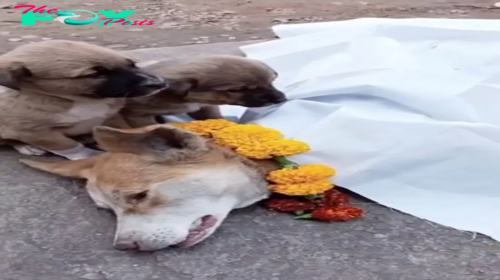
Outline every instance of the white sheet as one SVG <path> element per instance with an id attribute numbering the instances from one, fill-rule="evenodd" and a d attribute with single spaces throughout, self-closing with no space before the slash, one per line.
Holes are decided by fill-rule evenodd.
<path id="1" fill-rule="evenodd" d="M 241 47 L 247 56 L 262 60 L 277 70 L 280 76 L 276 83 L 292 100 L 274 111 L 263 114 L 266 110 L 248 110 L 242 118 L 243 122 L 257 123 L 279 129 L 291 137 L 310 143 L 314 151 L 294 158 L 301 163 L 330 163 L 340 171 L 335 181 L 342 186 L 385 205 L 421 218 L 459 229 L 483 233 L 500 241 L 500 20 L 408 19 L 379 19 L 367 18 L 346 21 L 275 26 L 274 31 L 282 39 Z M 238 115 L 240 111 L 232 109 L 231 115 Z"/>

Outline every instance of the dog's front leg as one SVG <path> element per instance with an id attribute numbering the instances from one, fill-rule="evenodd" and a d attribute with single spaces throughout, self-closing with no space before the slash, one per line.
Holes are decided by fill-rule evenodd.
<path id="1" fill-rule="evenodd" d="M 214 105 L 208 105 L 202 107 L 197 111 L 189 113 L 188 114 L 190 117 L 196 120 L 220 119 L 224 118 L 221 112 L 219 107 Z"/>
<path id="2" fill-rule="evenodd" d="M 48 130 L 49 131 L 35 131 L 28 133 L 18 135 L 18 140 L 35 147 L 66 158 L 72 160 L 76 160 L 90 157 L 102 153 L 101 151 L 94 150 L 86 147 L 80 143 L 72 139 L 67 137 L 62 133 Z M 16 149 L 21 152 L 17 147 Z"/>

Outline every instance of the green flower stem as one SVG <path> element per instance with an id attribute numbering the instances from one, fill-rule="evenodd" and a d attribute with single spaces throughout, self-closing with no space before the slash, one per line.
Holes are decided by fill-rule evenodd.
<path id="1" fill-rule="evenodd" d="M 320 199 L 325 197 L 325 195 L 321 194 L 317 194 L 315 195 L 308 195 L 303 198 L 305 198 L 311 200 Z"/>
<path id="2" fill-rule="evenodd" d="M 289 168 L 293 169 L 294 168 L 298 168 L 300 165 L 287 159 L 286 157 L 280 156 L 278 156 L 273 158 L 273 160 L 274 160 L 278 163 L 284 168 Z"/>
<path id="3" fill-rule="evenodd" d="M 312 214 L 304 214 L 296 216 L 295 215 L 294 219 L 310 219 L 312 218 Z"/>

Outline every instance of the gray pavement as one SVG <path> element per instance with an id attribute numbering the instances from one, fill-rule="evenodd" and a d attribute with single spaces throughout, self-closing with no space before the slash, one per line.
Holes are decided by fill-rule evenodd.
<path id="1" fill-rule="evenodd" d="M 0 280 L 206 280 L 413 280 L 500 280 L 500 244 L 488 238 L 439 226 L 366 201 L 359 201 L 368 212 L 367 218 L 353 222 L 328 224 L 308 221 L 296 221 L 285 215 L 269 212 L 257 206 L 234 212 L 216 234 L 201 244 L 189 249 L 168 250 L 152 253 L 122 252 L 112 248 L 114 218 L 109 212 L 97 209 L 85 193 L 82 182 L 58 177 L 23 167 L 17 160 L 20 156 L 6 147 L 0 151 Z M 246 43 L 222 43 L 218 44 L 143 50 L 131 53 L 143 59 L 171 58 L 213 53 L 241 54 L 236 47 Z"/>

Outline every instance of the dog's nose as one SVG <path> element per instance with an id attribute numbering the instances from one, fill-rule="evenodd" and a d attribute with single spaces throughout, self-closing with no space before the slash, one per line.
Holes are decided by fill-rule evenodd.
<path id="1" fill-rule="evenodd" d="M 274 89 L 274 91 L 271 100 L 272 98 L 271 102 L 273 102 L 275 104 L 280 104 L 288 101 L 288 100 L 286 96 L 283 92 L 276 89 Z"/>
<path id="2" fill-rule="evenodd" d="M 287 102 L 289 100 L 285 97 L 278 96 L 276 97 L 271 98 L 266 101 L 266 106 L 280 104 Z"/>
<path id="3" fill-rule="evenodd" d="M 119 239 L 115 241 L 114 247 L 115 249 L 122 250 L 134 250 L 139 248 L 139 247 L 138 243 L 132 240 L 128 239 Z"/>
<path id="4" fill-rule="evenodd" d="M 275 101 L 276 104 L 279 104 L 287 102 L 289 100 L 285 97 L 279 97 L 281 98 L 277 98 Z"/>
<path id="5" fill-rule="evenodd" d="M 139 84 L 143 87 L 154 89 L 160 89 L 165 88 L 169 86 L 169 83 L 164 79 L 160 77 L 150 76 L 148 76 Z"/>

